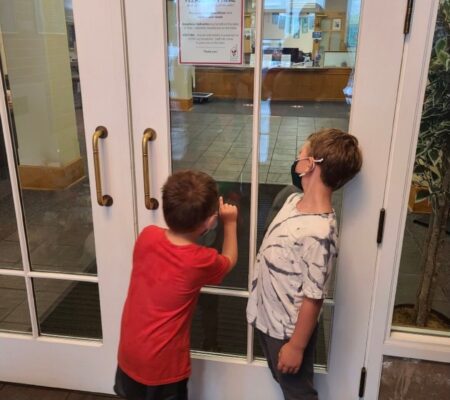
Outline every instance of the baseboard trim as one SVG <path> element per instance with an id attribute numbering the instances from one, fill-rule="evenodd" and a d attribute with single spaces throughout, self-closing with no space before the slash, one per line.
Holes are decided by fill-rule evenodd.
<path id="1" fill-rule="evenodd" d="M 189 111 L 192 109 L 193 105 L 193 99 L 180 99 L 172 98 L 171 97 L 170 102 L 171 111 Z"/>
<path id="2" fill-rule="evenodd" d="M 61 167 L 38 166 L 30 165 L 19 165 L 19 174 L 21 186 L 22 189 L 47 190 L 62 190 L 67 188 L 82 179 L 85 175 L 83 160 L 79 158 Z"/>

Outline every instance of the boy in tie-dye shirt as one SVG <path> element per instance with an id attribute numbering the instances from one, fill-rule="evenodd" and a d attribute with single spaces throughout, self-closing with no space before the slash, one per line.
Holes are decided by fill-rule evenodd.
<path id="1" fill-rule="evenodd" d="M 310 135 L 291 168 L 293 184 L 303 191 L 289 196 L 269 226 L 256 259 L 247 311 L 247 319 L 256 329 L 263 350 L 273 375 L 280 385 L 286 400 L 318 400 L 317 393 L 313 386 L 313 366 L 317 323 L 334 261 L 337 256 L 337 223 L 331 200 L 332 192 L 340 188 L 358 173 L 362 164 L 362 158 L 357 139 L 353 136 L 336 129 L 327 129 Z"/>

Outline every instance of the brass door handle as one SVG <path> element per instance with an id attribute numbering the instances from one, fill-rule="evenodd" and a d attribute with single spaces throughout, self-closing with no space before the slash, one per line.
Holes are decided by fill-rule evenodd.
<path id="1" fill-rule="evenodd" d="M 159 203 L 157 199 L 150 197 L 150 178 L 148 156 L 148 142 L 156 140 L 156 133 L 152 128 L 147 128 L 144 132 L 142 142 L 143 165 L 144 185 L 145 205 L 147 209 L 151 210 L 155 210 L 159 207 Z"/>
<path id="2" fill-rule="evenodd" d="M 92 138 L 93 153 L 95 174 L 96 191 L 97 197 L 97 201 L 100 206 L 104 206 L 108 207 L 113 204 L 113 198 L 109 195 L 103 195 L 102 192 L 101 174 L 100 169 L 100 164 L 98 144 L 99 139 L 104 139 L 108 136 L 108 132 L 106 128 L 102 126 L 98 126 L 95 131 Z"/>

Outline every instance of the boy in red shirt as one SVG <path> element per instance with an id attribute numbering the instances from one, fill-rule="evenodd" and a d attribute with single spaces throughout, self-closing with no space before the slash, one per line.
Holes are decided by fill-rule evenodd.
<path id="1" fill-rule="evenodd" d="M 219 198 L 216 183 L 209 175 L 198 171 L 187 170 L 177 172 L 169 177 L 163 188 L 163 211 L 168 230 L 153 225 L 146 227 L 138 237 L 134 248 L 132 273 L 127 298 L 123 310 L 116 379 L 114 390 L 121 396 L 130 400 L 160 400 L 164 399 L 187 400 L 187 383 L 190 372 L 190 330 L 192 318 L 201 287 L 205 285 L 218 285 L 226 274 L 235 266 L 237 259 L 237 243 L 236 230 L 237 210 L 235 206 L 224 203 L 222 197 Z M 221 255 L 216 250 L 195 244 L 201 236 L 215 225 L 218 214 L 222 220 L 224 227 L 224 240 Z"/>

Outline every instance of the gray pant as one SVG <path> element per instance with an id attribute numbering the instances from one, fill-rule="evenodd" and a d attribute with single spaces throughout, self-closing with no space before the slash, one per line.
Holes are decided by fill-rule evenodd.
<path id="1" fill-rule="evenodd" d="M 288 340 L 281 340 L 273 338 L 256 329 L 262 349 L 267 359 L 268 365 L 275 380 L 280 384 L 285 400 L 318 400 L 317 392 L 313 386 L 313 369 L 315 348 L 317 336 L 318 328 L 316 327 L 305 350 L 302 364 L 299 370 L 296 374 L 284 374 L 277 369 L 278 359 L 278 355 L 281 348 Z"/>

